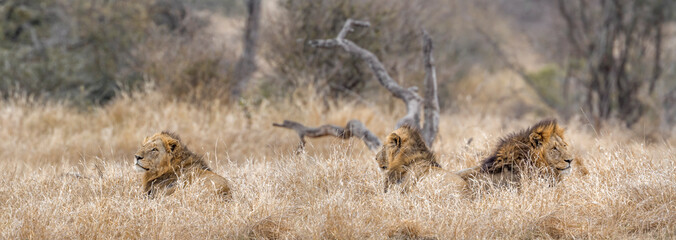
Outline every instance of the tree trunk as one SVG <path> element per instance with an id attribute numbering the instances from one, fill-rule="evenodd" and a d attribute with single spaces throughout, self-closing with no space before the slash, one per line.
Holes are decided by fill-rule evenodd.
<path id="1" fill-rule="evenodd" d="M 248 0 L 247 3 L 248 15 L 245 29 L 243 42 L 244 46 L 244 50 L 235 67 L 233 78 L 234 83 L 233 83 L 230 94 L 230 98 L 231 102 L 235 102 L 240 98 L 248 83 L 252 75 L 257 69 L 256 61 L 255 60 L 257 47 L 256 46 L 258 39 L 259 26 L 261 11 L 261 0 Z"/>

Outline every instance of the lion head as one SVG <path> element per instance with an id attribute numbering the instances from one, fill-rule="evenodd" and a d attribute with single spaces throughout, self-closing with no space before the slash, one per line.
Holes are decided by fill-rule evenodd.
<path id="1" fill-rule="evenodd" d="M 180 139 L 174 134 L 167 132 L 160 132 L 162 133 L 157 133 L 150 137 L 145 138 L 142 145 L 135 154 L 135 169 L 140 172 L 144 172 L 158 169 L 162 165 L 170 162 L 174 156 L 174 153 L 178 152 L 182 147 L 180 144 Z"/>
<path id="2" fill-rule="evenodd" d="M 427 146 L 417 128 L 405 125 L 389 134 L 386 139 L 381 149 L 376 155 L 376 161 L 381 170 L 385 172 L 385 192 L 387 192 L 390 185 L 395 184 L 402 184 L 404 192 L 417 183 L 419 179 L 426 175 L 432 170 L 441 170 L 441 166 L 437 163 L 435 155 Z"/>
<path id="3" fill-rule="evenodd" d="M 509 136 L 503 139 L 492 156 L 484 160 L 481 167 L 482 171 L 494 174 L 502 174 L 505 172 L 517 173 L 522 170 L 527 169 L 534 169 L 540 173 L 553 176 L 558 179 L 562 175 L 569 173 L 571 168 L 571 164 L 574 158 L 569 149 L 569 146 L 565 139 L 563 134 L 564 130 L 555 120 L 545 120 L 538 123 L 526 130 Z"/>
<path id="4" fill-rule="evenodd" d="M 406 125 L 404 125 L 387 136 L 380 151 L 376 155 L 376 160 L 381 170 L 385 171 L 386 170 L 410 163 L 414 159 L 419 158 L 434 159 L 433 153 L 429 150 L 417 128 Z"/>

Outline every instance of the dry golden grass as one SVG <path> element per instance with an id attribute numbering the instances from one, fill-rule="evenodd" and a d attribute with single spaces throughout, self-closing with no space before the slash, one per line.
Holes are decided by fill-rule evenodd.
<path id="1" fill-rule="evenodd" d="M 137 97 L 123 97 L 104 107 L 83 113 L 57 104 L 44 106 L 22 98 L 0 102 L 0 165 L 0 239 L 123 238 L 144 239 L 269 238 L 313 239 L 452 238 L 673 238 L 676 233 L 676 151 L 671 140 L 648 145 L 617 128 L 609 127 L 597 134 L 578 121 L 567 123 L 569 142 L 590 169 L 587 176 L 575 172 L 554 188 L 539 182 L 525 184 L 521 190 L 503 189 L 486 193 L 475 199 L 464 199 L 435 190 L 432 185 L 424 185 L 414 194 L 383 193 L 381 177 L 372 153 L 358 140 L 342 141 L 329 138 L 310 140 L 305 154 L 292 155 L 298 141 L 294 132 L 271 127 L 271 123 L 287 119 L 297 120 L 311 125 L 330 123 L 342 125 L 351 118 L 358 118 L 382 137 L 391 130 L 397 114 L 382 112 L 386 107 L 365 107 L 346 104 L 331 106 L 329 110 L 313 102 L 289 101 L 278 103 L 264 103 L 259 107 L 250 107 L 250 119 L 240 108 L 214 103 L 199 106 L 166 100 L 156 93 Z M 203 154 L 214 170 L 232 182 L 234 195 L 229 203 L 189 185 L 168 197 L 149 199 L 142 197 L 139 184 L 140 175 L 132 169 L 132 155 L 145 136 L 166 129 L 178 133 L 193 151 Z M 434 147 L 446 169 L 457 170 L 477 164 L 501 136 L 534 123 L 537 119 L 513 120 L 491 115 L 441 115 L 440 137 Z"/>

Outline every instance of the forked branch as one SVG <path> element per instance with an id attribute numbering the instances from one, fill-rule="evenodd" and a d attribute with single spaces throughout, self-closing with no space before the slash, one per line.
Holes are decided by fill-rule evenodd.
<path id="1" fill-rule="evenodd" d="M 375 54 L 357 45 L 353 42 L 345 38 L 346 33 L 354 31 L 354 27 L 369 27 L 371 23 L 364 21 L 357 21 L 348 19 L 339 34 L 335 39 L 311 40 L 307 43 L 314 47 L 325 48 L 331 48 L 340 47 L 347 52 L 364 60 L 369 66 L 374 73 L 380 84 L 393 94 L 396 97 L 402 100 L 406 104 L 407 110 L 407 114 L 398 121 L 396 127 L 397 128 L 403 125 L 408 125 L 420 128 L 420 110 L 422 106 L 422 98 L 416 92 L 418 87 L 412 87 L 407 89 L 402 87 L 398 84 L 390 77 L 385 68 Z"/>
<path id="2" fill-rule="evenodd" d="M 423 138 L 430 147 L 433 143 L 438 132 L 439 110 L 436 75 L 432 53 L 432 40 L 427 32 L 423 30 L 423 40 L 424 66 L 426 74 L 425 81 L 425 97 L 424 101 L 417 92 L 417 87 L 404 88 L 395 82 L 386 71 L 384 66 L 375 54 L 357 45 L 351 41 L 344 38 L 357 27 L 369 27 L 371 23 L 364 21 L 359 21 L 348 19 L 336 38 L 332 39 L 309 40 L 308 44 L 314 47 L 323 48 L 334 48 L 339 47 L 351 54 L 360 58 L 366 62 L 374 73 L 380 84 L 406 104 L 407 114 L 397 121 L 396 128 L 406 125 L 412 126 L 420 129 L 420 112 L 424 102 L 425 116 L 425 122 L 422 130 Z M 334 125 L 325 125 L 315 128 L 306 127 L 296 122 L 286 120 L 281 124 L 273 123 L 273 126 L 296 130 L 300 138 L 299 150 L 303 150 L 305 143 L 305 137 L 312 137 L 333 136 L 344 139 L 354 136 L 362 139 L 370 150 L 375 151 L 382 145 L 376 136 L 357 120 L 348 121 L 346 128 L 342 128 Z"/>

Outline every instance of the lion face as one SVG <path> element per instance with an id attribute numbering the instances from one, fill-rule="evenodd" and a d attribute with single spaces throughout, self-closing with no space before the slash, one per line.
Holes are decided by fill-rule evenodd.
<path id="1" fill-rule="evenodd" d="M 173 155 L 172 154 L 178 145 L 178 140 L 172 138 L 168 136 L 159 133 L 145 139 L 143 144 L 135 154 L 135 169 L 140 172 L 144 172 L 157 169 L 160 164 L 171 159 Z"/>
<path id="2" fill-rule="evenodd" d="M 553 135 L 550 140 L 549 143 L 544 146 L 543 145 L 544 151 L 542 155 L 544 159 L 550 167 L 562 174 L 568 174 L 571 169 L 571 164 L 573 160 L 574 156 L 570 153 L 568 145 L 562 137 L 558 135 Z"/>
<path id="3" fill-rule="evenodd" d="M 560 174 L 566 174 L 570 172 L 572 162 L 574 157 L 569 150 L 568 144 L 564 139 L 564 129 L 557 124 L 554 120 L 549 120 L 537 124 L 530 130 L 529 139 L 531 146 L 534 147 L 534 152 L 537 156 L 536 165 L 541 168 L 543 167 L 550 168 L 551 170 Z"/>
<path id="4" fill-rule="evenodd" d="M 397 152 L 398 152 L 401 147 L 401 138 L 397 134 L 393 132 L 393 133 L 389 134 L 380 151 L 376 155 L 376 161 L 381 171 L 387 171 L 389 164 L 389 159 Z"/>
<path id="5" fill-rule="evenodd" d="M 409 126 L 403 126 L 389 134 L 383 144 L 382 148 L 376 155 L 376 161 L 380 169 L 384 171 L 390 169 L 395 168 L 415 156 L 422 154 L 431 154 L 420 134 L 417 129 Z"/>
<path id="6" fill-rule="evenodd" d="M 386 152 L 388 151 L 386 146 L 384 145 L 382 149 L 376 154 L 376 159 L 375 159 L 380 169 L 383 171 L 387 170 L 388 164 L 388 162 Z"/>

